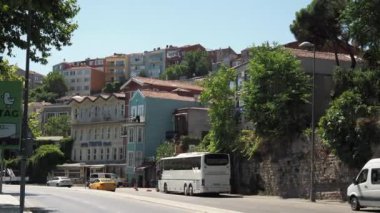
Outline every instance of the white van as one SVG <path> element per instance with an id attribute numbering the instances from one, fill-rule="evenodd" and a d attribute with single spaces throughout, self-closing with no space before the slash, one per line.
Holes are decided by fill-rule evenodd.
<path id="1" fill-rule="evenodd" d="M 373 159 L 367 162 L 360 172 L 357 177 L 353 179 L 353 183 L 349 186 L 347 190 L 347 194 L 352 210 L 357 211 L 361 208 L 370 207 L 380 207 L 380 158 L 376 158 L 378 159 Z"/>
<path id="2" fill-rule="evenodd" d="M 114 180 L 116 182 L 117 186 L 118 187 L 122 186 L 124 183 L 124 181 L 117 175 L 113 173 L 92 173 L 90 174 L 89 183 L 90 183 L 99 178 L 108 178 Z"/>

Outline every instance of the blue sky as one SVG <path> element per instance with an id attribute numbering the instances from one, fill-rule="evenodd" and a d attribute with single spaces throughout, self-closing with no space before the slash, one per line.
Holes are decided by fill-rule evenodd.
<path id="1" fill-rule="evenodd" d="M 294 37 L 289 30 L 289 26 L 295 18 L 295 12 L 307 6 L 312 0 L 172 0 L 114 0 L 102 1 L 78 0 L 81 9 L 75 20 L 79 24 L 79 28 L 75 31 L 72 40 L 72 45 L 65 47 L 60 51 L 53 50 L 47 65 L 42 65 L 31 62 L 30 69 L 45 74 L 51 71 L 53 65 L 64 61 L 74 61 L 83 60 L 88 57 L 92 58 L 109 56 L 115 53 L 128 53 L 141 52 L 168 45 L 178 46 L 199 43 L 208 49 L 224 48 L 229 46 L 238 52 L 247 47 L 260 44 L 266 41 L 284 43 L 294 41 Z M 25 51 L 15 50 L 16 57 L 10 58 L 5 56 L 11 63 L 16 64 L 25 70 Z"/>

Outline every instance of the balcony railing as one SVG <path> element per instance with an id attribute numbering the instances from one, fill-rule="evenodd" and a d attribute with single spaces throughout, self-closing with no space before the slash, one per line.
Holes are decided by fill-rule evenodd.
<path id="1" fill-rule="evenodd" d="M 141 123 L 145 122 L 145 116 L 138 115 L 134 117 L 132 116 L 126 119 L 126 122 L 129 123 Z"/>

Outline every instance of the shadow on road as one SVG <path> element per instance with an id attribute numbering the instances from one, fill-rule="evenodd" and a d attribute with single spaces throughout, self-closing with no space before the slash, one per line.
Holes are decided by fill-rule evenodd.
<path id="1" fill-rule="evenodd" d="M 29 208 L 25 209 L 33 213 L 46 213 L 55 212 L 59 212 L 55 210 L 44 209 L 44 208 L 37 207 L 35 208 Z"/>

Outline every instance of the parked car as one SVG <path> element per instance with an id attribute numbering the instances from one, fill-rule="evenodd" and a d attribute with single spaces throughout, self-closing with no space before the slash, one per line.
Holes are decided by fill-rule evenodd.
<path id="1" fill-rule="evenodd" d="M 89 183 L 90 183 L 99 178 L 106 178 L 111 179 L 115 181 L 117 185 L 117 187 L 123 186 L 125 181 L 117 175 L 113 173 L 92 173 L 91 175 L 90 173 Z"/>
<path id="2" fill-rule="evenodd" d="M 62 176 L 56 176 L 58 177 L 54 177 L 47 181 L 46 185 L 49 186 L 67 187 L 71 187 L 73 184 L 70 178 Z"/>
<path id="3" fill-rule="evenodd" d="M 348 199 L 352 210 L 357 211 L 361 208 L 370 207 L 380 207 L 380 158 L 376 158 L 378 159 L 373 159 L 367 162 L 364 166 L 359 173 L 356 178 L 353 179 L 353 183 L 348 187 L 347 192 Z"/>
<path id="4" fill-rule="evenodd" d="M 89 188 L 91 189 L 104 190 L 111 191 L 115 192 L 116 188 L 116 182 L 114 180 L 107 178 L 99 178 L 97 179 L 96 179 L 91 182 L 90 181 Z"/>

